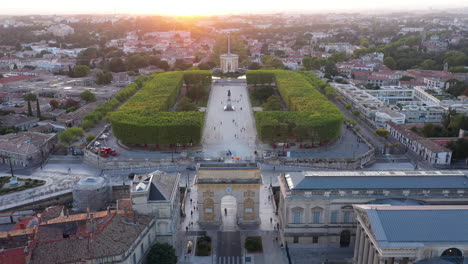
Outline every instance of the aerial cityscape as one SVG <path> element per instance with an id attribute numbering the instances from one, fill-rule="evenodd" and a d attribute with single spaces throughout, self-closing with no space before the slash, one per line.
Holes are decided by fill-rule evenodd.
<path id="1" fill-rule="evenodd" d="M 117 263 L 146 264 L 468 264 L 468 2 L 454 0 L 404 1 L 382 2 L 333 0 L 321 3 L 297 0 L 286 3 L 259 1 L 222 2 L 207 0 L 196 2 L 97 1 L 84 0 L 76 5 L 54 0 L 9 2 L 0 7 L 0 264 Z"/>

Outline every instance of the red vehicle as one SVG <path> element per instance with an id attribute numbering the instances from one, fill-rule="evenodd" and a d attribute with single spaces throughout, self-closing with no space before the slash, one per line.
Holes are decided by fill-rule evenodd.
<path id="1" fill-rule="evenodd" d="M 98 153 L 101 157 L 105 157 L 106 159 L 109 155 L 116 156 L 119 154 L 116 151 L 111 149 L 112 148 L 107 148 L 103 147 L 98 149 Z"/>

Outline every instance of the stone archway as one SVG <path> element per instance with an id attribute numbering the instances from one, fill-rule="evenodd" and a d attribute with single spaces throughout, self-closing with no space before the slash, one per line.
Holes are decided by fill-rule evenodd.
<path id="1" fill-rule="evenodd" d="M 226 195 L 221 198 L 220 205 L 221 213 L 221 220 L 222 224 L 225 229 L 235 229 L 235 226 L 237 226 L 238 215 L 237 200 L 233 195 Z"/>
<path id="2" fill-rule="evenodd" d="M 199 164 L 196 182 L 198 197 L 197 201 L 199 208 L 203 208 L 203 213 L 199 215 L 198 223 L 203 224 L 210 224 L 225 225 L 226 221 L 234 221 L 235 224 L 256 224 L 260 223 L 259 210 L 259 201 L 261 182 L 261 178 L 260 171 L 256 163 L 238 163 L 234 164 Z M 235 218 L 225 218 L 224 201 L 227 197 L 231 197 L 231 204 L 235 202 L 235 209 L 229 209 L 227 212 L 229 217 L 235 214 Z"/>
<path id="3" fill-rule="evenodd" d="M 340 247 L 348 247 L 350 246 L 351 238 L 351 232 L 347 230 L 345 230 L 341 232 L 340 237 Z"/>
<path id="4" fill-rule="evenodd" d="M 450 248 L 446 250 L 441 254 L 441 259 L 447 260 L 454 263 L 459 264 L 463 263 L 463 254 L 459 249 L 455 248 Z"/>

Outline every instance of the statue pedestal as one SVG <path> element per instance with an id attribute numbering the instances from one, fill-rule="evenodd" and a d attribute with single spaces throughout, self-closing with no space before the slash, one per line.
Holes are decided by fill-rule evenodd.
<path id="1" fill-rule="evenodd" d="M 227 103 L 225 107 L 224 105 L 224 111 L 235 111 L 234 106 L 233 108 L 232 103 L 230 97 L 228 97 Z"/>

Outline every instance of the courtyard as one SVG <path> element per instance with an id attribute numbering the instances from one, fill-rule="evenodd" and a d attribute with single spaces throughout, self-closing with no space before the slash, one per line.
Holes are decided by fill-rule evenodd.
<path id="1" fill-rule="evenodd" d="M 213 83 L 205 117 L 205 124 L 202 141 L 203 157 L 210 158 L 226 157 L 229 151 L 232 157 L 238 157 L 244 160 L 251 160 L 254 156 L 254 152 L 257 150 L 256 141 L 257 136 L 253 114 L 245 81 L 241 81 L 234 79 L 222 79 Z M 229 90 L 231 93 L 231 98 L 234 111 L 224 111 L 224 107 L 227 102 L 227 95 Z"/>

